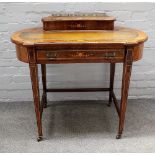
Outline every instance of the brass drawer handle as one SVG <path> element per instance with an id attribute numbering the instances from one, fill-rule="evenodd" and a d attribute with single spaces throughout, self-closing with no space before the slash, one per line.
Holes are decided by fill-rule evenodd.
<path id="1" fill-rule="evenodd" d="M 106 52 L 104 55 L 106 59 L 110 59 L 115 57 L 116 55 L 116 53 L 114 52 Z"/>
<path id="2" fill-rule="evenodd" d="M 46 52 L 46 57 L 49 59 L 53 59 L 57 58 L 57 53 L 52 52 L 48 52 L 47 54 Z"/>
<path id="3" fill-rule="evenodd" d="M 102 56 L 107 59 L 111 59 L 115 57 L 116 55 L 116 53 L 114 52 L 105 52 L 102 54 L 95 52 L 91 52 L 93 53 L 88 54 L 88 56 L 95 56 L 100 55 L 102 58 Z"/>

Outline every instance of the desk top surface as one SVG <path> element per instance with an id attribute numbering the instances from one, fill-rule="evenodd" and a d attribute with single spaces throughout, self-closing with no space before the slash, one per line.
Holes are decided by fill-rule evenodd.
<path id="1" fill-rule="evenodd" d="M 134 29 L 122 27 L 115 27 L 115 29 L 113 30 L 65 30 L 45 31 L 41 28 L 35 28 L 25 29 L 17 32 L 13 34 L 11 38 L 12 42 L 17 43 L 15 44 L 28 45 L 46 44 L 71 43 L 111 43 L 126 44 L 124 45 L 131 44 L 135 44 L 141 42 L 143 42 L 147 40 L 147 34 L 142 31 L 141 31 Z"/>

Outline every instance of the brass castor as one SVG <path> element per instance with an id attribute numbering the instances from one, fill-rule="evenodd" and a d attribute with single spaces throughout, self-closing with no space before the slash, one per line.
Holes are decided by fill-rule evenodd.
<path id="1" fill-rule="evenodd" d="M 116 136 L 116 139 L 121 139 L 121 136 L 123 135 L 119 134 Z"/>
<path id="2" fill-rule="evenodd" d="M 111 107 L 112 102 L 110 102 L 106 105 L 109 107 Z"/>
<path id="3" fill-rule="evenodd" d="M 37 139 L 38 142 L 42 141 L 43 139 L 42 135 L 41 137 L 40 135 Z"/>
<path id="4" fill-rule="evenodd" d="M 43 108 L 47 108 L 47 99 L 45 93 L 43 96 Z"/>
<path id="5" fill-rule="evenodd" d="M 47 104 L 48 103 L 44 102 L 43 108 L 47 108 Z"/>

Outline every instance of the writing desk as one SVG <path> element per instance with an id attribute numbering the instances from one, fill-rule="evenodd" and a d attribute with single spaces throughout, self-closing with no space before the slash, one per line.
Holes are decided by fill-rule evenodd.
<path id="1" fill-rule="evenodd" d="M 131 71 L 132 67 L 132 63 L 141 59 L 142 58 L 143 48 L 144 43 L 147 39 L 147 35 L 141 31 L 129 28 L 121 27 L 116 27 L 112 30 L 58 30 L 46 31 L 41 28 L 34 28 L 22 30 L 17 32 L 13 34 L 11 38 L 12 42 L 16 44 L 16 49 L 17 57 L 19 60 L 29 64 L 30 73 L 31 77 L 33 94 L 36 117 L 37 121 L 38 133 L 38 141 L 42 140 L 43 136 L 42 129 L 42 116 L 43 108 L 47 106 L 47 92 L 80 92 L 103 91 L 109 91 L 109 107 L 113 101 L 117 111 L 119 119 L 119 125 L 117 137 L 115 138 L 120 139 L 123 131 L 127 101 L 130 79 Z M 107 88 L 81 88 L 63 89 L 47 88 L 46 83 L 46 64 L 61 64 L 61 63 L 65 64 L 70 63 L 110 63 L 110 86 Z M 121 99 L 120 104 L 118 103 L 113 89 L 114 84 L 115 64 L 117 63 L 123 63 L 122 87 L 121 92 Z M 38 77 L 38 64 L 41 64 L 42 75 L 43 91 L 41 102 L 40 99 Z"/>

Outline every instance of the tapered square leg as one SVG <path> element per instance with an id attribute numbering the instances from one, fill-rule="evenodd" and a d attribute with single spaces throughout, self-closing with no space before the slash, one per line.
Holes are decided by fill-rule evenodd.
<path id="1" fill-rule="evenodd" d="M 128 93 L 130 81 L 131 72 L 132 68 L 132 49 L 127 49 L 125 58 L 123 66 L 122 84 L 121 97 L 120 111 L 119 124 L 118 135 L 117 133 L 116 139 L 120 139 L 121 138 L 124 127 L 125 117 L 126 108 L 127 104 Z"/>
<path id="2" fill-rule="evenodd" d="M 37 64 L 33 63 L 31 65 L 31 63 L 29 64 L 31 79 L 33 93 L 34 103 L 36 116 L 38 131 L 38 139 L 37 139 L 38 141 L 42 140 L 43 136 L 42 131 L 42 127 L 41 112 L 40 99 L 39 90 L 39 86 L 38 75 L 38 71 Z"/>
<path id="3" fill-rule="evenodd" d="M 43 107 L 46 108 L 47 106 L 47 97 L 46 88 L 47 90 L 46 83 L 46 64 L 41 64 L 42 77 L 43 91 L 43 97 L 42 95 L 43 101 Z"/>
<path id="4" fill-rule="evenodd" d="M 115 68 L 115 63 L 110 63 L 110 86 L 109 97 L 109 101 L 108 106 L 111 106 L 112 100 L 112 96 L 114 84 Z"/>

